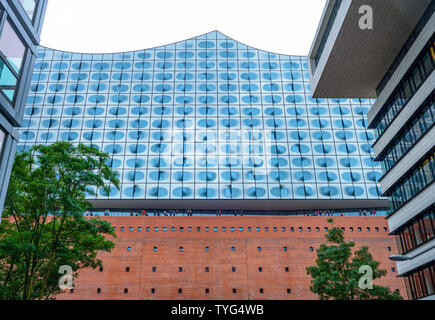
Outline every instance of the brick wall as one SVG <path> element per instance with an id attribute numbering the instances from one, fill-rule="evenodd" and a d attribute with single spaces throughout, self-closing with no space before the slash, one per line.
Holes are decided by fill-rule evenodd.
<path id="1" fill-rule="evenodd" d="M 82 270 L 74 283 L 75 287 L 73 292 L 67 291 L 59 295 L 57 299 L 276 299 L 314 299 L 318 297 L 309 291 L 310 278 L 306 273 L 306 267 L 315 263 L 316 250 L 325 240 L 325 227 L 332 228 L 325 217 L 259 217 L 245 216 L 221 217 L 105 217 L 116 229 L 117 236 L 114 240 L 116 246 L 112 252 L 99 254 L 104 266 L 102 271 L 95 269 Z M 357 249 L 366 244 L 376 260 L 381 262 L 381 267 L 387 270 L 387 275 L 376 283 L 389 286 L 391 290 L 399 289 L 401 294 L 406 297 L 403 278 L 396 278 L 395 263 L 388 260 L 388 256 L 397 253 L 394 236 L 388 236 L 388 226 L 385 217 L 334 217 L 335 225 L 344 228 L 346 240 L 355 240 Z"/>

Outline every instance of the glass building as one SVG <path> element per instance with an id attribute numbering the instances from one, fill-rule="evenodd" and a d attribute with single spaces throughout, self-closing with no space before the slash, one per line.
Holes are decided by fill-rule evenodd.
<path id="1" fill-rule="evenodd" d="M 192 207 L 193 200 L 205 207 L 306 208 L 379 208 L 389 206 L 377 183 L 382 171 L 380 164 L 375 162 L 371 145 L 375 140 L 374 132 L 368 128 L 366 116 L 374 100 L 348 99 L 315 99 L 311 96 L 307 57 L 275 54 L 253 48 L 229 38 L 216 30 L 197 37 L 164 46 L 130 52 L 103 54 L 90 54 L 66 52 L 40 47 L 25 111 L 18 150 L 27 150 L 34 144 L 47 144 L 62 140 L 94 146 L 112 155 L 111 166 L 120 173 L 121 188 L 106 194 L 102 190 L 94 201 L 100 207 L 130 208 L 139 206 L 158 207 L 181 206 Z"/>
<path id="2" fill-rule="evenodd" d="M 9 182 L 10 172 L 15 154 L 16 147 L 19 137 L 15 129 L 21 125 L 32 73 L 36 57 L 36 52 L 47 2 L 46 0 L 0 0 L 0 217 Z"/>

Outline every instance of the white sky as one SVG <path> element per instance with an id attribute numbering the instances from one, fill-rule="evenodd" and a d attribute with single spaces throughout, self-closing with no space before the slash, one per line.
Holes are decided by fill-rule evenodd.
<path id="1" fill-rule="evenodd" d="M 61 50 L 90 53 L 117 52 L 144 49 L 179 41 L 215 30 L 219 30 L 226 35 L 247 45 L 276 53 L 296 55 L 307 55 L 314 37 L 326 0 L 152 0 L 49 0 L 41 38 L 41 45 Z"/>

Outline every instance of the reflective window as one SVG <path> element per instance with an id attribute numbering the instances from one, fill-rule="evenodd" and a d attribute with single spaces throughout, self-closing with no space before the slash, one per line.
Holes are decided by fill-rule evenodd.
<path id="1" fill-rule="evenodd" d="M 376 128 L 376 133 L 378 137 L 386 130 L 397 115 L 408 102 L 419 88 L 424 81 L 428 78 L 431 73 L 435 68 L 435 56 L 433 53 L 435 49 L 435 37 L 433 35 L 413 64 L 409 69 L 389 98 L 371 125 Z"/>
<path id="2" fill-rule="evenodd" d="M 2 31 L 0 37 L 0 51 L 3 58 L 5 58 L 10 67 L 11 67 L 18 75 L 24 58 L 25 51 L 25 47 L 22 42 L 18 37 L 8 20 L 6 20 Z"/>
<path id="3" fill-rule="evenodd" d="M 6 20 L 0 35 L 0 89 L 11 102 L 14 96 L 19 72 L 24 58 L 25 48 L 21 41 L 20 41 L 8 20 Z"/>
<path id="4" fill-rule="evenodd" d="M 6 136 L 5 132 L 1 129 L 1 128 L 0 126 L 0 161 L 1 161 L 3 150 L 4 145 Z"/>
<path id="5" fill-rule="evenodd" d="M 25 10 L 30 20 L 33 21 L 33 18 L 37 2 L 34 0 L 19 0 L 21 4 Z"/>
<path id="6" fill-rule="evenodd" d="M 435 294 L 435 266 L 434 261 L 427 266 L 414 271 L 410 274 L 404 277 L 407 290 L 410 299 L 419 299 Z"/>

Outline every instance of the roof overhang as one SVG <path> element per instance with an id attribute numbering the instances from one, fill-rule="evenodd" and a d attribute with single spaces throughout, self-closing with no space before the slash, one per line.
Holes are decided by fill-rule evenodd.
<path id="1" fill-rule="evenodd" d="M 376 98 L 376 89 L 396 57 L 430 4 L 432 0 L 343 0 L 338 10 L 317 65 L 315 59 L 324 35 L 335 4 L 337 0 L 328 0 L 309 55 L 311 84 L 314 98 Z M 369 5 L 373 10 L 373 29 L 360 29 L 359 22 L 363 15 L 358 12 L 362 5 Z"/>

